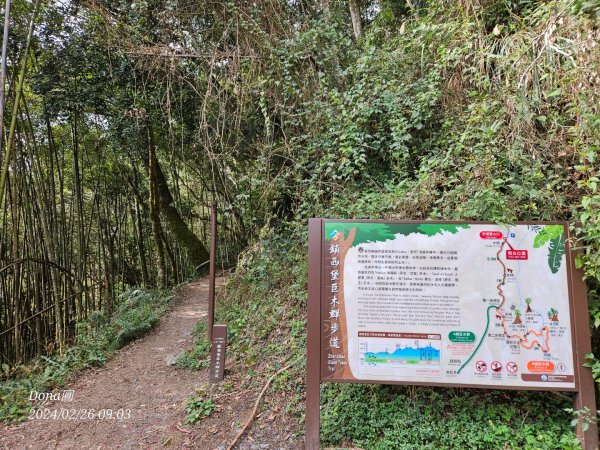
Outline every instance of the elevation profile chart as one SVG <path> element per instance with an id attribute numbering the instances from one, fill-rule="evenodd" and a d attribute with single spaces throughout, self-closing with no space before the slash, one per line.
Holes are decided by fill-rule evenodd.
<path id="1" fill-rule="evenodd" d="M 378 332 L 360 332 L 358 337 L 360 365 L 360 375 L 394 375 L 407 374 L 434 377 L 440 376 L 441 356 L 441 336 L 437 334 Z"/>

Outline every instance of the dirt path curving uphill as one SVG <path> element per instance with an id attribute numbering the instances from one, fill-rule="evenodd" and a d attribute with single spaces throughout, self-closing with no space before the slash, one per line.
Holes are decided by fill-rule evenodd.
<path id="1" fill-rule="evenodd" d="M 180 424 L 184 419 L 183 406 L 187 397 L 193 393 L 194 389 L 206 383 L 207 373 L 177 368 L 169 364 L 184 348 L 191 348 L 193 327 L 207 312 L 208 278 L 203 278 L 179 288 L 171 309 L 161 320 L 158 326 L 147 335 L 121 349 L 116 356 L 103 367 L 85 372 L 66 388 L 74 390 L 74 399 L 70 402 L 50 402 L 44 406 L 51 411 L 63 409 L 74 410 L 79 417 L 72 420 L 59 418 L 33 419 L 17 425 L 0 426 L 0 448 L 15 449 L 27 448 L 38 449 L 67 448 L 87 449 L 126 448 L 155 448 L 165 446 L 173 448 L 193 448 L 195 437 Z M 92 410 L 97 414 L 103 409 L 106 417 L 112 412 L 112 418 L 94 419 L 80 418 Z M 118 413 L 122 420 L 114 419 Z"/>

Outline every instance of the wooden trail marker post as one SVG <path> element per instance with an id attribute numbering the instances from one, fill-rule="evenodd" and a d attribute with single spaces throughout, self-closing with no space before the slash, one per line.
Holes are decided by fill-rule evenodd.
<path id="1" fill-rule="evenodd" d="M 216 383 L 221 382 L 224 378 L 224 371 L 226 351 L 227 325 L 223 324 L 215 324 L 213 328 L 213 337 L 211 349 L 211 362 L 209 379 L 210 383 Z"/>
<path id="2" fill-rule="evenodd" d="M 212 341 L 215 310 L 215 300 L 216 254 L 217 228 L 217 216 L 216 203 L 213 201 L 211 208 L 211 231 L 210 254 L 209 277 L 208 312 L 208 339 Z"/>
<path id="3" fill-rule="evenodd" d="M 216 284 L 216 252 L 217 230 L 217 208 L 214 201 L 211 208 L 211 232 L 210 255 L 208 307 L 208 337 L 211 342 L 211 358 L 209 380 L 212 383 L 218 383 L 224 379 L 224 370 L 227 339 L 227 324 L 214 324 Z"/>
<path id="4" fill-rule="evenodd" d="M 590 369 L 584 368 L 585 354 L 591 352 L 586 288 L 580 271 L 575 268 L 567 222 L 522 222 L 509 226 L 480 222 L 465 222 L 337 220 L 309 219 L 308 266 L 308 324 L 307 347 L 306 446 L 308 450 L 319 450 L 320 382 L 341 382 L 420 385 L 498 389 L 565 391 L 574 393 L 574 410 L 588 408 L 595 414 L 594 382 Z M 597 449 L 598 445 L 597 424 L 591 424 L 585 433 L 579 424 L 576 432 L 585 450 Z"/>

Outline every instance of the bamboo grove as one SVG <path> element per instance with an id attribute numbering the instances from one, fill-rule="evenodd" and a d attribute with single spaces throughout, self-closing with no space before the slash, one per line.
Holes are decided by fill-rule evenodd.
<path id="1" fill-rule="evenodd" d="M 220 211 L 218 261 L 223 268 L 232 265 L 249 235 L 240 212 L 231 206 L 235 199 L 227 184 L 232 174 L 222 143 L 219 151 L 198 154 L 196 131 L 186 129 L 187 104 L 180 103 L 186 94 L 182 79 L 177 79 L 172 67 L 146 58 L 135 60 L 110 54 L 111 46 L 102 40 L 107 18 L 76 5 L 13 3 L 13 27 L 10 34 L 6 121 L 10 128 L 2 156 L 7 168 L 0 223 L 0 363 L 16 366 L 34 357 L 59 352 L 76 337 L 78 325 L 92 314 L 110 315 L 125 288 L 135 286 L 164 287 L 178 283 L 207 269 L 211 204 L 216 203 Z M 204 131 L 207 140 L 228 139 L 221 129 Z M 216 126 L 222 123 L 224 111 L 216 111 Z M 211 105 L 204 105 L 202 113 L 207 122 Z M 128 87 L 140 82 L 144 85 L 134 90 Z M 117 73 L 125 65 L 127 73 Z"/>

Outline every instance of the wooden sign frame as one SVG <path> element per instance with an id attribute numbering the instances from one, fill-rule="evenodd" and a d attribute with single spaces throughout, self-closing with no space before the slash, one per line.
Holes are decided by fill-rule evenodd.
<path id="1" fill-rule="evenodd" d="M 319 450 L 320 406 L 320 383 L 330 381 L 323 377 L 322 368 L 322 294 L 324 290 L 323 261 L 325 223 L 332 222 L 407 224 L 420 224 L 425 221 L 388 221 L 329 219 L 316 218 L 309 219 L 308 260 L 308 303 L 307 348 L 306 411 L 306 450 Z M 575 361 L 575 388 L 505 386 L 452 383 L 380 381 L 350 380 L 357 383 L 396 384 L 483 388 L 519 390 L 557 390 L 574 392 L 574 410 L 580 410 L 586 408 L 596 412 L 594 384 L 591 369 L 584 368 L 585 354 L 591 353 L 587 291 L 582 272 L 575 267 L 570 235 L 567 222 L 517 222 L 516 225 L 538 225 L 559 224 L 565 226 L 566 237 L 565 252 L 569 290 L 570 313 L 572 338 L 574 345 L 573 353 Z M 598 445 L 597 425 L 592 423 L 584 433 L 580 423 L 577 427 L 577 434 L 585 450 L 597 449 Z M 429 221 L 428 224 L 497 225 L 489 222 Z M 344 380 L 334 380 L 331 382 L 347 382 Z"/>

